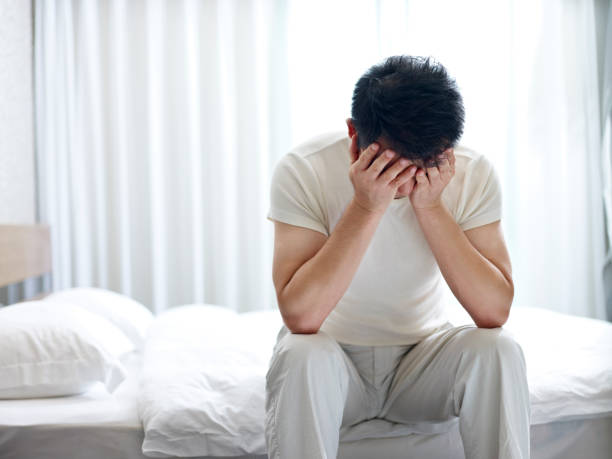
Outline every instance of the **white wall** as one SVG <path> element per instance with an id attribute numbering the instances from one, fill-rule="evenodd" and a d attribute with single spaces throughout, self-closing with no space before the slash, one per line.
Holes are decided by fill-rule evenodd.
<path id="1" fill-rule="evenodd" d="M 36 221 L 34 142 L 33 109 L 33 77 L 32 4 L 30 0 L 0 0 L 0 224 L 15 223 L 32 223 Z M 0 304 L 11 304 L 41 291 L 41 279 L 35 278 L 22 283 L 15 284 L 0 289 Z"/>
<path id="2" fill-rule="evenodd" d="M 34 138 L 33 118 L 32 61 L 33 46 L 32 41 L 32 5 L 30 0 L 0 0 L 0 223 L 32 223 L 36 221 L 35 192 Z"/>

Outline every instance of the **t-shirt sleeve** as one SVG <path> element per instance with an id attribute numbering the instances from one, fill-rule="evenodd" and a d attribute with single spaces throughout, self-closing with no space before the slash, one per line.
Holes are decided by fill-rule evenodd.
<path id="1" fill-rule="evenodd" d="M 469 163 L 466 169 L 463 186 L 459 199 L 456 220 L 460 227 L 465 231 L 480 226 L 500 220 L 502 216 L 502 197 L 500 181 L 495 169 L 488 159 L 484 156 L 480 156 Z"/>
<path id="2" fill-rule="evenodd" d="M 322 233 L 327 236 L 329 235 L 327 221 L 324 210 L 324 202 L 319 181 L 310 163 L 302 157 L 294 153 L 289 153 L 283 157 L 275 167 L 271 182 L 270 199 L 270 207 L 267 217 L 268 219 L 311 229 Z"/>

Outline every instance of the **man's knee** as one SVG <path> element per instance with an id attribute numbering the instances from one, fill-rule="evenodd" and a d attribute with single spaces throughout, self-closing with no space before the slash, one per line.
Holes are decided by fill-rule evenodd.
<path id="1" fill-rule="evenodd" d="M 334 339 L 324 332 L 320 331 L 314 334 L 299 334 L 287 333 L 280 339 L 276 345 L 272 356 L 270 368 L 267 375 L 268 379 L 272 373 L 277 373 L 280 368 L 288 370 L 300 368 L 323 369 L 340 368 L 342 361 L 342 349 Z"/>
<path id="2" fill-rule="evenodd" d="M 524 364 L 524 355 L 521 347 L 513 337 L 511 333 L 502 328 L 477 328 L 473 327 L 465 330 L 460 338 L 460 345 L 462 348 L 462 353 L 476 356 L 487 356 L 497 358 L 506 361 L 516 361 Z"/>
<path id="3" fill-rule="evenodd" d="M 335 340 L 324 332 L 318 331 L 317 333 L 311 334 L 301 334 L 287 333 L 279 342 L 275 350 L 276 354 L 285 356 L 293 362 L 300 362 L 312 359 L 320 360 L 335 358 L 337 353 L 342 350 Z"/>

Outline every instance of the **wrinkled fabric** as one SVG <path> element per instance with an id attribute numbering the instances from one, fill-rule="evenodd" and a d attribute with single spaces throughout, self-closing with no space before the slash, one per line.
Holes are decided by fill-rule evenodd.
<path id="1" fill-rule="evenodd" d="M 208 305 L 195 305 L 187 307 L 177 307 L 156 317 L 147 340 L 138 404 L 144 432 L 143 450 L 148 456 L 155 453 L 175 456 L 221 456 L 262 455 L 266 454 L 265 427 L 266 378 L 282 321 L 278 310 L 236 314 L 226 308 Z M 563 446 L 561 456 L 565 458 L 575 457 L 571 451 L 586 451 L 583 444 L 595 445 L 595 437 L 601 439 L 596 452 L 589 450 L 585 457 L 603 457 L 597 451 L 606 451 L 607 444 L 601 438 L 607 431 L 604 424 L 592 430 L 584 423 L 575 423 L 571 436 L 563 423 L 612 416 L 612 323 L 567 315 L 537 308 L 513 306 L 510 318 L 503 328 L 512 335 L 524 351 L 531 399 L 531 427 L 541 424 L 531 457 L 546 458 L 558 440 Z M 457 416 L 448 421 L 433 422 L 397 423 L 378 418 L 340 429 L 340 455 L 343 459 L 374 458 L 368 451 L 379 450 L 379 444 L 385 445 L 379 457 L 463 459 Z M 468 313 L 459 306 L 449 314 L 453 325 L 472 324 Z M 0 413 L 0 419 L 20 421 L 24 416 L 10 415 L 4 406 Z M 415 450 L 402 456 L 402 445 L 414 446 Z M 433 435 L 409 435 L 423 430 Z M 451 425 L 451 431 L 439 436 L 434 434 L 447 429 Z M 461 456 L 453 453 L 458 446 Z M 395 443 L 391 437 L 402 438 Z M 580 438 L 578 446 L 572 442 Z"/>
<path id="2" fill-rule="evenodd" d="M 468 325 L 457 327 L 448 326 L 413 345 L 389 346 L 369 346 L 351 345 L 338 342 L 322 331 L 315 334 L 292 334 L 284 325 L 280 330 L 266 377 L 266 443 L 270 459 L 337 458 L 340 437 L 360 422 L 376 419 L 405 424 L 415 433 L 439 433 L 449 431 L 457 419 L 466 458 L 482 458 L 525 459 L 530 457 L 529 446 L 530 409 L 525 360 L 521 348 L 507 331 L 501 328 L 483 329 Z"/>

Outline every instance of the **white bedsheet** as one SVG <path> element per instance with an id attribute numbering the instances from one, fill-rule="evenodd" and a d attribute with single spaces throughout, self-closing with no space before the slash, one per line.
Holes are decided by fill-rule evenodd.
<path id="1" fill-rule="evenodd" d="M 143 451 L 148 456 L 200 456 L 262 454 L 266 452 L 263 431 L 263 402 L 265 395 L 265 375 L 280 321 L 276 312 L 266 311 L 238 315 L 222 307 L 196 305 L 174 308 L 157 317 L 150 329 L 146 343 L 139 406 L 139 411 L 145 432 Z"/>
<path id="2" fill-rule="evenodd" d="M 518 342 L 522 345 L 526 359 L 532 411 L 532 424 L 541 424 L 553 421 L 588 418 L 612 413 L 612 324 L 608 322 L 556 313 L 547 310 L 534 308 L 517 308 L 507 327 L 513 331 Z"/>
<path id="3" fill-rule="evenodd" d="M 531 381 L 538 396 L 531 395 L 541 422 L 545 416 L 583 419 L 532 425 L 531 432 L 532 459 L 609 458 L 612 450 L 612 415 L 594 414 L 590 417 L 584 413 L 607 410 L 610 400 L 604 389 L 610 385 L 609 335 L 610 325 L 577 318 L 551 316 L 547 311 L 521 311 L 516 307 L 510 325 L 515 329 L 523 322 L 546 324 L 550 332 L 564 343 L 526 350 Z M 142 451 L 144 433 L 137 413 L 139 366 L 139 355 L 134 355 L 127 363 L 129 377 L 111 396 L 100 387 L 78 396 L 49 399 L 0 401 L 0 458 L 41 459 L 64 459 L 68 457 L 83 459 L 144 459 Z M 444 434 L 396 436 L 401 433 L 394 425 L 359 425 L 360 430 L 348 431 L 340 443 L 339 458 L 362 459 L 377 457 L 393 458 L 428 457 L 440 450 L 440 457 L 464 458 L 456 427 Z M 558 375 L 573 367 L 573 360 L 585 358 L 594 365 L 595 380 L 603 378 L 604 384 L 595 395 L 599 402 L 593 403 L 578 397 L 573 401 L 569 385 L 545 388 L 546 377 L 558 381 Z M 241 315 L 246 330 L 239 342 L 251 344 L 250 355 L 258 355 L 274 343 L 280 320 L 274 311 Z M 210 319 L 202 323 L 193 323 L 191 328 L 200 329 L 200 337 L 207 328 L 215 330 L 214 335 L 227 337 L 237 334 L 226 329 L 203 309 L 200 317 Z M 554 358 L 550 367 L 533 367 L 537 359 L 547 358 L 550 346 L 569 359 Z M 563 393 L 563 399 L 537 407 L 558 392 Z M 264 459 L 265 455 L 236 454 L 231 457 Z M 518 335 L 526 334 L 521 339 L 530 342 L 530 326 L 526 326 Z M 252 364 L 266 368 L 268 363 L 259 357 Z M 589 381 L 588 372 L 572 376 L 583 381 Z M 160 373 L 169 374 L 161 362 L 157 362 Z M 256 421 L 251 430 L 263 429 L 263 424 Z M 249 336 L 261 336 L 261 342 L 251 342 Z M 602 352 L 609 352 L 602 355 L 595 350 L 598 340 Z M 349 441 L 373 434 L 383 438 L 367 438 Z M 227 320 L 233 322 L 235 318 L 230 312 Z M 535 343 L 539 342 L 537 333 L 532 335 Z M 214 459 L 214 456 L 198 455 L 206 459 Z M 223 409 L 231 413 L 232 405 Z M 165 400 L 171 403 L 171 397 L 165 396 Z M 454 323 L 463 321 L 459 316 Z M 163 352 L 171 352 L 172 346 Z"/>
<path id="4" fill-rule="evenodd" d="M 152 327 L 146 345 L 139 408 L 145 432 L 143 451 L 148 456 L 197 456 L 265 454 L 264 423 L 265 374 L 281 321 L 277 310 L 238 315 L 212 306 L 190 306 L 175 309 L 158 317 Z M 575 420 L 609 416 L 612 412 L 612 323 L 568 316 L 540 309 L 515 307 L 506 328 L 512 331 L 525 352 L 532 405 L 532 425 L 564 420 Z M 371 423 L 364 423 L 342 433 L 341 442 L 357 441 L 367 438 L 404 436 L 414 431 L 405 426 L 378 420 Z M 456 324 L 465 322 L 460 314 L 451 321 Z"/>

